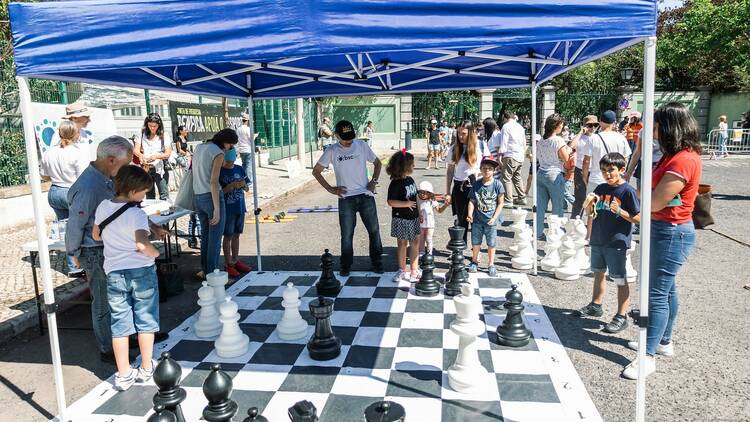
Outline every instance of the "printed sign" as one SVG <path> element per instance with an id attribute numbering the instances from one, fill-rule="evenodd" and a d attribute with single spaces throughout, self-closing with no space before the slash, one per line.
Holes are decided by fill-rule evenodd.
<path id="1" fill-rule="evenodd" d="M 169 111 L 172 123 L 172 133 L 176 133 L 178 126 L 185 126 L 189 133 L 189 137 L 191 141 L 204 141 L 211 138 L 214 134 L 224 128 L 223 113 L 223 106 L 219 104 L 198 104 L 169 101 Z M 230 113 L 229 123 L 231 128 L 236 129 L 241 123 L 241 114 L 244 109 L 237 107 L 229 107 L 229 115 Z"/>
<path id="2" fill-rule="evenodd" d="M 619 100 L 618 105 L 618 106 L 620 110 L 627 110 L 630 106 L 628 99 L 624 98 L 623 98 Z"/>
<path id="3" fill-rule="evenodd" d="M 65 105 L 41 103 L 32 103 L 31 107 L 33 118 L 34 129 L 41 154 L 43 155 L 51 148 L 59 143 L 59 137 L 57 133 L 59 125 L 65 113 Z M 100 141 L 108 137 L 117 133 L 114 116 L 110 109 L 87 107 L 91 113 L 90 122 L 84 130 L 89 132 L 88 137 L 90 141 L 93 160 L 95 157 L 96 147 Z"/>

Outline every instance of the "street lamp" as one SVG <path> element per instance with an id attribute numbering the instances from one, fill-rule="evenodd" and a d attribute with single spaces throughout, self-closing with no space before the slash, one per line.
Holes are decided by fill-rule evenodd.
<path id="1" fill-rule="evenodd" d="M 632 78 L 634 73 L 634 69 L 629 67 L 627 68 L 623 68 L 620 73 L 621 79 L 623 82 L 628 83 Z"/>

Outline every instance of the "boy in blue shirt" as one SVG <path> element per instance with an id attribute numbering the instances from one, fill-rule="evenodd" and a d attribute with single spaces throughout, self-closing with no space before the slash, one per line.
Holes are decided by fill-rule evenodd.
<path id="1" fill-rule="evenodd" d="M 248 186 L 250 182 L 242 166 L 234 164 L 237 157 L 237 151 L 233 148 L 225 152 L 225 160 L 219 175 L 219 181 L 223 191 L 226 206 L 225 225 L 223 244 L 223 249 L 228 276 L 234 278 L 251 271 L 251 267 L 239 260 L 239 236 L 243 232 L 246 209 L 244 193 L 250 190 Z"/>
<path id="2" fill-rule="evenodd" d="M 498 164 L 496 160 L 489 158 L 483 158 L 480 164 L 481 179 L 474 182 L 469 196 L 470 200 L 468 205 L 467 220 L 471 225 L 472 259 L 468 271 L 476 273 L 478 266 L 478 258 L 483 237 L 486 238 L 488 253 L 488 276 L 496 277 L 497 272 L 494 262 L 497 233 L 497 224 L 502 221 L 500 214 L 503 208 L 504 196 L 504 189 L 502 183 L 493 177 Z"/>
<path id="3" fill-rule="evenodd" d="M 586 211 L 594 217 L 590 239 L 591 251 L 591 269 L 594 274 L 594 283 L 591 303 L 579 309 L 581 315 L 599 317 L 603 315 L 601 304 L 605 293 L 605 273 L 609 271 L 609 276 L 618 287 L 618 311 L 612 320 L 603 328 L 606 333 L 618 333 L 627 327 L 626 313 L 630 304 L 629 298 L 630 294 L 625 271 L 626 253 L 631 243 L 633 224 L 640 223 L 640 203 L 635 189 L 624 180 L 626 161 L 622 154 L 615 152 L 604 155 L 600 161 L 599 165 L 606 182 L 597 186 L 591 196 L 597 201 L 587 200 Z"/>

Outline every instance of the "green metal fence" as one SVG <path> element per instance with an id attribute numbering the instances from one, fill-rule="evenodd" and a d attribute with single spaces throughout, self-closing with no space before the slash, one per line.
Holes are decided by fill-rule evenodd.
<path id="1" fill-rule="evenodd" d="M 255 127 L 259 134 L 257 143 L 269 154 L 269 161 L 273 162 L 296 155 L 297 149 L 296 100 L 292 99 L 282 100 L 264 100 L 254 102 Z M 317 129 L 317 108 L 314 102 L 306 99 L 303 103 L 303 117 L 305 124 L 304 132 L 305 146 L 305 151 L 310 152 L 318 149 L 316 133 Z"/>
<path id="2" fill-rule="evenodd" d="M 462 91 L 458 92 L 434 93 L 412 94 L 412 133 L 415 138 L 422 138 L 430 124 L 430 120 L 435 119 L 439 121 L 446 120 L 453 123 L 457 123 L 463 120 L 471 120 L 475 121 L 479 118 L 480 104 L 480 98 L 475 92 L 469 91 Z"/>
<path id="3" fill-rule="evenodd" d="M 571 131 L 578 132 L 582 119 L 587 115 L 593 115 L 600 116 L 603 111 L 610 110 L 616 110 L 617 104 L 620 97 L 618 93 L 614 92 L 588 93 L 583 94 L 577 93 L 565 93 L 557 92 L 555 99 L 555 111 L 561 114 L 565 119 Z"/>

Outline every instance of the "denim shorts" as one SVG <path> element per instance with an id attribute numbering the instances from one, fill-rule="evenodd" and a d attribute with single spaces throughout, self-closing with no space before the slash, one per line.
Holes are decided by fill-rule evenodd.
<path id="1" fill-rule="evenodd" d="M 613 248 L 604 246 L 592 245 L 590 249 L 591 253 L 591 271 L 602 273 L 608 272 L 610 278 L 618 285 L 624 285 L 626 281 L 626 272 L 625 268 L 626 258 L 626 248 Z"/>
<path id="2" fill-rule="evenodd" d="M 107 274 L 107 293 L 111 316 L 111 327 L 112 337 L 124 337 L 136 333 L 154 333 L 159 331 L 159 302 L 158 281 L 156 271 L 156 267 L 153 265 L 148 267 L 112 271 Z"/>
<path id="3" fill-rule="evenodd" d="M 225 219 L 224 236 L 231 236 L 237 234 L 242 234 L 244 227 L 245 213 L 241 214 L 227 214 Z"/>
<path id="4" fill-rule="evenodd" d="M 471 236 L 472 246 L 477 246 L 482 244 L 483 237 L 486 238 L 487 247 L 492 248 L 496 248 L 497 230 L 496 225 L 491 226 L 485 223 L 472 223 L 471 228 Z"/>
<path id="5" fill-rule="evenodd" d="M 432 151 L 440 151 L 441 147 L 441 145 L 439 144 L 428 144 L 428 149 Z"/>

